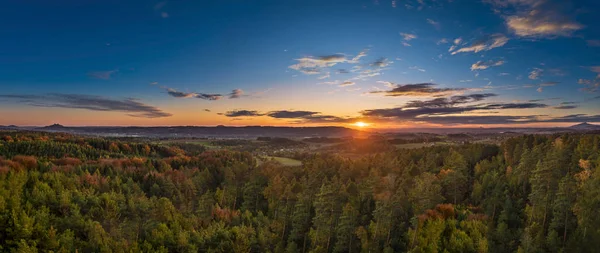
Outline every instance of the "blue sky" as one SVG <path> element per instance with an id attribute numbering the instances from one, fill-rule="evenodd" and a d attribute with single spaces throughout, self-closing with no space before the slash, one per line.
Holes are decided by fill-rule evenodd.
<path id="1" fill-rule="evenodd" d="M 0 124 L 42 125 L 56 122 L 69 125 L 324 125 L 351 125 L 358 121 L 370 122 L 373 127 L 437 126 L 566 125 L 585 121 L 600 122 L 600 54 L 599 3 L 591 1 L 519 0 L 450 1 L 446 0 L 380 1 L 127 1 L 24 1 L 6 3 L 0 13 L 3 37 L 0 41 L 0 116 Z"/>

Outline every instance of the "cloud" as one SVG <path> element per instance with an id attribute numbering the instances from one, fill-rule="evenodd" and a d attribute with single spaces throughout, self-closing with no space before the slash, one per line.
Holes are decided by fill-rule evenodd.
<path id="1" fill-rule="evenodd" d="M 364 49 L 355 56 L 349 60 L 344 54 L 336 54 L 314 57 L 310 56 L 296 59 L 297 63 L 290 66 L 288 68 L 296 70 L 305 74 L 309 75 L 324 74 L 318 78 L 320 79 L 324 79 L 329 77 L 330 75 L 329 71 L 324 71 L 323 69 L 332 67 L 338 64 L 343 63 L 349 63 L 354 64 L 358 63 L 361 58 L 367 56 L 368 49 Z"/>
<path id="2" fill-rule="evenodd" d="M 540 93 L 543 92 L 543 87 L 539 87 L 536 91 Z"/>
<path id="3" fill-rule="evenodd" d="M 493 61 L 495 60 L 490 60 L 488 61 L 479 61 L 473 64 L 472 63 L 471 69 L 472 71 L 477 70 L 484 70 L 494 66 L 500 66 L 504 64 L 504 62 L 503 60 Z"/>
<path id="4" fill-rule="evenodd" d="M 543 38 L 570 37 L 577 31 L 585 27 L 573 19 L 574 15 L 571 14 L 572 6 L 571 1 L 557 0 L 487 0 L 496 7 L 503 16 L 505 23 L 509 30 L 518 36 L 524 37 Z"/>
<path id="5" fill-rule="evenodd" d="M 261 116 L 265 115 L 258 112 L 259 111 L 240 110 L 236 110 L 232 111 L 229 111 L 224 114 L 227 117 L 249 117 Z"/>
<path id="6" fill-rule="evenodd" d="M 205 93 L 191 92 L 185 92 L 179 91 L 175 89 L 161 86 L 161 88 L 165 89 L 170 96 L 177 98 L 195 98 L 214 101 L 219 100 L 226 96 L 222 94 Z M 235 99 L 240 98 L 248 95 L 244 95 L 244 91 L 240 89 L 234 89 L 229 93 L 225 95 L 230 99 Z"/>
<path id="7" fill-rule="evenodd" d="M 323 75 L 318 77 L 317 79 L 322 80 L 322 79 L 326 79 L 330 77 L 330 72 L 327 72 Z"/>
<path id="8" fill-rule="evenodd" d="M 406 47 L 411 47 L 412 45 L 406 42 L 402 42 L 402 45 Z"/>
<path id="9" fill-rule="evenodd" d="M 453 106 L 456 104 L 449 104 L 442 106 L 434 106 L 430 105 L 431 101 L 420 101 L 422 103 L 426 103 L 426 105 L 421 107 L 413 108 L 415 103 L 420 102 L 418 101 L 413 101 L 406 106 L 393 108 L 366 110 L 361 112 L 362 115 L 368 117 L 374 117 L 393 118 L 408 121 L 418 121 L 427 117 L 459 114 L 468 112 L 479 111 L 515 109 L 521 109 L 544 108 L 548 105 L 536 103 L 506 103 L 477 105 L 463 106 Z"/>
<path id="10" fill-rule="evenodd" d="M 224 96 L 220 94 L 205 94 L 207 93 L 184 92 L 178 91 L 172 88 L 167 88 L 165 87 L 167 94 L 173 97 L 178 98 L 197 98 L 207 100 L 218 100 L 220 99 Z"/>
<path id="11" fill-rule="evenodd" d="M 561 105 L 553 107 L 553 109 L 564 110 L 575 109 L 579 107 L 577 105 L 573 105 L 561 104 Z"/>
<path id="12" fill-rule="evenodd" d="M 334 73 L 339 74 L 347 74 L 351 72 L 346 69 L 339 69 Z"/>
<path id="13" fill-rule="evenodd" d="M 331 67 L 339 63 L 349 62 L 348 60 L 344 55 L 338 54 L 330 55 L 315 57 L 305 57 L 295 60 L 299 63 L 297 63 L 288 67 L 295 70 L 300 71 L 306 74 L 320 74 L 319 68 L 327 67 Z"/>
<path id="14" fill-rule="evenodd" d="M 420 68 L 417 66 L 412 66 L 408 68 L 412 70 L 417 70 L 421 72 L 426 72 L 426 70 L 422 68 Z"/>
<path id="15" fill-rule="evenodd" d="M 430 96 L 437 97 L 465 91 L 467 89 L 461 88 L 436 88 L 437 84 L 431 83 L 405 84 L 397 84 L 389 83 L 389 86 L 393 89 L 384 91 L 372 91 L 368 93 L 373 94 L 383 94 L 386 96 L 398 97 L 403 96 Z"/>
<path id="16" fill-rule="evenodd" d="M 364 51 L 359 52 L 359 54 L 358 54 L 354 57 L 351 59 L 352 64 L 353 63 L 358 63 L 360 59 L 361 58 L 367 56 L 367 52 L 370 50 L 366 49 L 362 50 Z"/>
<path id="17" fill-rule="evenodd" d="M 532 80 L 536 80 L 537 79 L 543 75 L 543 69 L 538 68 L 534 68 L 530 73 L 528 77 L 528 78 Z"/>
<path id="18" fill-rule="evenodd" d="M 201 99 L 215 101 L 213 100 L 218 100 L 224 97 L 220 94 L 212 94 L 200 93 L 196 93 L 195 98 L 199 98 Z"/>
<path id="19" fill-rule="evenodd" d="M 488 51 L 492 49 L 504 46 L 509 40 L 505 35 L 497 33 L 498 34 L 493 34 L 480 39 L 469 46 L 461 48 L 453 52 L 456 47 L 453 46 L 450 51 L 453 51 L 451 54 L 454 55 L 458 53 L 468 52 L 472 52 L 477 53 L 483 51 Z M 457 41 L 455 40 L 455 44 L 458 44 Z"/>
<path id="20" fill-rule="evenodd" d="M 448 41 L 446 38 L 443 38 L 436 42 L 437 45 L 445 44 L 449 42 Z"/>
<path id="21" fill-rule="evenodd" d="M 161 12 L 161 17 L 164 18 L 168 18 L 169 16 L 170 15 L 166 12 Z"/>
<path id="22" fill-rule="evenodd" d="M 326 122 L 330 123 L 337 122 L 335 123 L 347 122 L 353 120 L 350 118 L 343 118 L 335 116 L 329 115 L 324 115 L 320 112 L 308 111 L 298 111 L 281 110 L 277 111 L 272 111 L 267 113 L 266 115 L 273 118 L 278 119 L 292 119 L 299 120 L 295 123 L 322 123 Z"/>
<path id="23" fill-rule="evenodd" d="M 196 93 L 189 93 L 178 91 L 174 89 L 170 88 L 167 88 L 167 94 L 173 97 L 180 98 L 192 98 L 196 96 Z"/>
<path id="24" fill-rule="evenodd" d="M 435 21 L 431 19 L 427 19 L 427 23 L 431 24 L 433 26 L 437 29 L 440 29 L 441 25 L 440 27 L 440 23 Z"/>
<path id="25" fill-rule="evenodd" d="M 453 42 L 455 45 L 459 45 L 462 41 L 462 37 L 458 37 L 460 38 L 456 38 Z"/>
<path id="26" fill-rule="evenodd" d="M 341 87 L 345 87 L 355 85 L 355 83 L 350 81 L 346 81 L 342 83 L 338 86 Z"/>
<path id="27" fill-rule="evenodd" d="M 380 58 L 375 61 L 376 62 L 371 63 L 371 65 L 377 67 L 382 68 L 387 66 L 393 63 L 386 58 Z"/>
<path id="28" fill-rule="evenodd" d="M 145 104 L 134 98 L 118 99 L 113 99 L 99 96 L 76 94 L 72 94 L 50 93 L 51 94 L 39 95 L 0 95 L 0 98 L 13 99 L 20 103 L 26 104 L 31 106 L 44 107 L 69 108 L 74 109 L 81 109 L 95 111 L 107 111 L 124 112 L 133 117 L 154 118 L 167 117 L 172 116 L 172 114 L 164 112 L 158 108 Z"/>
<path id="29" fill-rule="evenodd" d="M 89 72 L 88 75 L 91 78 L 106 80 L 107 80 L 111 79 L 112 75 L 113 75 L 119 71 L 117 70 L 112 70 L 108 71 L 97 71 Z"/>
<path id="30" fill-rule="evenodd" d="M 418 38 L 417 35 L 408 33 L 400 33 L 400 34 L 403 38 L 403 40 L 408 41 Z"/>
<path id="31" fill-rule="evenodd" d="M 432 100 L 421 101 L 419 100 L 411 101 L 404 105 L 404 108 L 419 107 L 448 107 L 463 104 L 482 101 L 487 98 L 497 96 L 496 94 L 490 93 L 486 93 L 482 94 L 478 94 L 464 95 L 453 96 L 449 98 L 436 98 Z"/>
<path id="32" fill-rule="evenodd" d="M 244 93 L 243 90 L 239 89 L 235 89 L 233 90 L 232 91 L 232 92 L 228 94 L 230 99 L 233 99 L 240 98 L 243 94 Z"/>

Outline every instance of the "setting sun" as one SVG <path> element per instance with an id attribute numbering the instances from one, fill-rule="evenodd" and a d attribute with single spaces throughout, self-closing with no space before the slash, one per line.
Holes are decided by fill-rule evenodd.
<path id="1" fill-rule="evenodd" d="M 360 122 L 355 122 L 357 123 L 352 124 L 357 127 L 361 127 L 361 128 L 370 126 L 370 123 Z"/>

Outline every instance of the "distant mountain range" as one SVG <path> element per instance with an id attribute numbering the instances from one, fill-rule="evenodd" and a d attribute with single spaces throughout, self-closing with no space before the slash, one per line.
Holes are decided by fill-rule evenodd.
<path id="1" fill-rule="evenodd" d="M 222 126 L 207 127 L 201 126 L 144 127 L 135 126 L 127 127 L 96 127 L 92 126 L 78 127 L 70 127 L 57 124 L 41 127 L 20 127 L 12 125 L 8 126 L 0 126 L 0 130 L 24 130 L 58 132 L 63 132 L 76 134 L 106 136 L 123 137 L 177 138 L 245 138 L 268 137 L 287 137 L 291 138 L 298 137 L 343 137 L 365 135 L 365 133 L 387 132 L 394 133 L 432 133 L 441 134 L 464 133 L 487 134 L 491 133 L 540 134 L 563 132 L 581 132 L 600 131 L 600 125 L 596 125 L 587 123 L 582 123 L 568 127 L 542 128 L 432 128 L 397 129 L 367 129 L 364 131 L 343 127 L 332 126 L 314 127 L 288 127 L 266 126 L 244 126 L 240 127 Z"/>
<path id="2" fill-rule="evenodd" d="M 213 127 L 191 126 L 153 127 L 139 127 L 135 126 L 129 127 L 66 127 L 59 124 L 52 125 L 33 129 L 33 130 L 55 132 L 62 132 L 93 135 L 112 136 L 167 137 L 175 137 L 179 138 L 192 137 L 209 137 L 232 138 L 245 138 L 268 137 L 339 137 L 354 136 L 361 131 L 343 127 L 330 126 L 320 127 L 287 127 L 265 126 L 249 126 L 237 127 L 219 126 Z"/>
<path id="3" fill-rule="evenodd" d="M 590 123 L 585 122 L 580 124 L 574 125 L 568 128 L 570 129 L 578 131 L 593 131 L 600 130 L 600 125 L 588 124 Z"/>

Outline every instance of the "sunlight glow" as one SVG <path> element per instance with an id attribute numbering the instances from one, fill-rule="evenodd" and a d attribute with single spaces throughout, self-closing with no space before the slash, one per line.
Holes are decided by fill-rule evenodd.
<path id="1" fill-rule="evenodd" d="M 360 122 L 360 121 L 353 124 L 354 126 L 362 128 L 367 127 L 371 125 L 370 123 Z"/>

